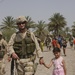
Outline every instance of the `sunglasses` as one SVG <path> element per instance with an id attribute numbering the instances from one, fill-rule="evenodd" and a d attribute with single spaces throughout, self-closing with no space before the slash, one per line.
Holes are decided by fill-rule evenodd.
<path id="1" fill-rule="evenodd" d="M 25 24 L 27 22 L 23 21 L 25 22 L 20 22 L 16 24 L 18 25 Z"/>

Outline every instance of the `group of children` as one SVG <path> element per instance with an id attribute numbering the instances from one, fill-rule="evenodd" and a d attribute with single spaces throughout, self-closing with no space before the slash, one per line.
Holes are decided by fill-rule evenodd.
<path id="1" fill-rule="evenodd" d="M 52 45 L 54 49 L 55 47 L 61 48 L 62 47 L 63 48 L 63 54 L 64 54 L 64 56 L 66 56 L 66 47 L 67 47 L 67 41 L 64 39 L 62 40 L 62 43 L 60 44 L 57 39 L 54 38 L 52 39 Z M 62 45 L 61 44 L 62 44 Z"/>
<path id="2" fill-rule="evenodd" d="M 54 67 L 52 75 L 66 75 L 66 69 L 65 62 L 62 56 L 61 55 L 61 49 L 60 51 L 61 47 L 63 48 L 63 52 L 64 56 L 66 56 L 66 52 L 67 42 L 65 39 L 61 39 L 63 40 L 59 42 L 59 40 L 55 38 L 53 38 L 51 44 L 52 42 L 53 52 L 54 56 L 51 60 L 49 64 L 45 64 L 45 61 L 43 64 L 45 67 L 49 69 L 53 64 Z"/>

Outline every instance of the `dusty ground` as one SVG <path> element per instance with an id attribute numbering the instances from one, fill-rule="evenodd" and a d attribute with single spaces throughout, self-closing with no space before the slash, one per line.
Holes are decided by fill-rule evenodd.
<path id="1" fill-rule="evenodd" d="M 71 49 L 68 43 L 68 45 L 66 51 L 67 56 L 65 56 L 67 57 L 63 56 L 62 48 L 61 50 L 61 54 L 63 57 L 65 61 L 67 70 L 67 75 L 75 75 L 75 51 L 72 47 Z M 42 65 L 38 64 L 37 70 L 35 74 L 36 75 L 52 75 L 52 73 L 53 67 L 52 67 L 49 69 L 46 68 Z M 44 57 L 44 61 L 48 64 L 50 61 L 52 57 L 53 59 L 54 54 L 53 56 L 52 50 L 50 51 L 46 49 L 48 48 L 44 47 L 43 55 Z M 10 62 L 6 62 L 6 71 L 7 71 L 5 75 L 10 75 Z M 38 62 L 38 57 L 36 60 L 37 64 Z"/>

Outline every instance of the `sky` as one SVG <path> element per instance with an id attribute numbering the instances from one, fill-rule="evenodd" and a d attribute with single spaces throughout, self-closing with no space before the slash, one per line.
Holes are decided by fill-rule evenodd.
<path id="1" fill-rule="evenodd" d="M 41 20 L 45 21 L 47 24 L 49 22 L 49 18 L 50 18 L 54 15 L 52 14 L 59 13 L 65 17 L 65 19 L 67 22 L 67 26 L 71 27 L 73 24 L 74 21 L 75 23 L 75 0 L 0 0 L 0 25 L 2 21 L 3 22 L 4 17 L 10 16 L 14 17 L 14 19 L 18 17 L 19 16 L 28 16 L 32 18 L 32 20 L 36 22 L 36 23 Z"/>

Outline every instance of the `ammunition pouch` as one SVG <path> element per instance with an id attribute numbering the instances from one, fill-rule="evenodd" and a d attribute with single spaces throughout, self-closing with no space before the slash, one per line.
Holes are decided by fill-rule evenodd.
<path id="1" fill-rule="evenodd" d="M 34 54 L 29 54 L 31 55 L 28 54 L 26 55 L 22 55 L 18 57 L 21 59 L 25 59 L 30 58 L 31 61 L 34 61 L 36 59 L 36 55 Z"/>
<path id="2" fill-rule="evenodd" d="M 31 44 L 26 44 L 26 48 L 27 54 L 33 53 L 35 50 L 35 44 L 33 43 L 29 43 Z"/>
<path id="3" fill-rule="evenodd" d="M 36 58 L 36 57 L 35 53 L 34 55 L 30 57 L 30 60 L 34 62 Z"/>
<path id="4" fill-rule="evenodd" d="M 25 53 L 23 52 L 25 52 L 23 48 L 22 50 L 22 41 L 18 41 L 20 42 L 15 42 L 13 46 L 13 47 L 15 51 L 15 52 L 18 56 L 25 55 Z"/>

